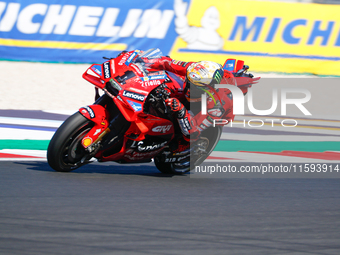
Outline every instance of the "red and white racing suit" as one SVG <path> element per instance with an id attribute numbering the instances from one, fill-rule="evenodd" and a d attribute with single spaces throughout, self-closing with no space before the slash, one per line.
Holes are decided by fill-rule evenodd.
<path id="1" fill-rule="evenodd" d="M 165 101 L 169 105 L 176 116 L 185 140 L 189 141 L 197 139 L 199 136 L 201 131 L 213 125 L 213 119 L 221 119 L 220 111 L 225 112 L 223 118 L 229 120 L 227 121 L 233 120 L 234 116 L 232 113 L 232 101 L 229 97 L 225 97 L 222 103 L 216 108 L 216 100 L 209 96 L 207 99 L 207 115 L 202 115 L 200 112 L 195 116 L 187 110 L 181 102 L 186 99 L 184 95 L 186 83 L 185 80 L 187 69 L 193 62 L 185 62 L 172 59 L 168 57 L 160 57 L 162 58 L 148 59 L 143 59 L 145 62 L 148 68 L 159 70 L 164 70 L 175 74 L 180 77 L 182 84 L 181 83 L 182 90 L 170 83 L 167 84 L 169 90 L 170 98 Z M 229 72 L 225 70 L 224 76 L 227 78 L 234 76 Z M 191 99 L 187 98 L 190 102 L 195 101 L 200 101 L 200 98 Z"/>

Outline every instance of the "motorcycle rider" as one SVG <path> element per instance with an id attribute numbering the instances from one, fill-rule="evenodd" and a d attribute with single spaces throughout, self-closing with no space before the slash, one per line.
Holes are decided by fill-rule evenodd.
<path id="1" fill-rule="evenodd" d="M 233 76 L 230 72 L 223 70 L 221 65 L 217 63 L 209 61 L 191 62 L 186 62 L 174 60 L 167 56 L 163 56 L 160 58 L 152 58 L 154 59 L 143 58 L 146 67 L 158 70 L 163 70 L 174 73 L 184 78 L 183 88 L 186 98 L 189 103 L 200 102 L 202 93 L 207 93 L 209 96 L 207 108 L 208 108 L 208 115 L 203 115 L 199 113 L 194 116 L 192 112 L 188 111 L 182 102 L 179 100 L 180 96 L 177 89 L 171 87 L 167 87 L 168 94 L 171 98 L 165 99 L 166 103 L 171 109 L 177 119 L 184 138 L 187 141 L 192 141 L 197 139 L 202 131 L 212 125 L 213 125 L 213 118 L 221 118 L 226 109 L 229 109 L 230 114 L 227 115 L 226 119 L 233 120 L 232 110 L 232 103 L 231 99 L 227 102 L 221 102 L 214 88 L 214 84 L 220 84 L 222 78 L 233 78 Z"/>

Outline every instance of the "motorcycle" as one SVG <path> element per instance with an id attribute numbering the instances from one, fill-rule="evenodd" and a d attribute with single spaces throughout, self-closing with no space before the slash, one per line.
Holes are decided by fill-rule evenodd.
<path id="1" fill-rule="evenodd" d="M 184 140 L 177 122 L 165 102 L 168 96 L 165 90 L 167 83 L 173 83 L 179 91 L 183 90 L 183 78 L 169 72 L 150 69 L 143 65 L 143 58 L 157 58 L 163 55 L 159 49 L 153 49 L 143 52 L 138 50 L 120 53 L 117 57 L 108 59 L 103 64 L 93 64 L 83 73 L 83 78 L 95 86 L 95 100 L 94 104 L 83 107 L 77 112 L 70 116 L 58 129 L 50 141 L 47 152 L 48 163 L 54 170 L 62 172 L 69 172 L 89 163 L 93 162 L 93 158 L 100 162 L 114 161 L 122 164 L 127 163 L 147 163 L 153 161 L 160 172 L 168 174 L 184 174 L 203 162 L 211 153 L 217 144 L 222 133 L 222 126 L 212 126 L 202 131 L 200 137 L 191 143 Z M 233 59 L 229 59 L 225 62 L 224 69 L 231 70 L 235 77 L 236 84 L 246 92 L 247 88 L 257 81 L 252 75 L 247 73 L 248 67 L 243 65 L 243 61 L 237 61 Z M 219 98 L 231 97 L 231 92 L 227 89 L 218 89 Z M 180 100 L 184 103 L 185 97 L 184 93 Z M 190 104 L 186 103 L 185 105 L 189 111 Z M 100 95 L 99 90 L 105 92 Z M 227 113 L 231 109 L 225 109 Z"/>

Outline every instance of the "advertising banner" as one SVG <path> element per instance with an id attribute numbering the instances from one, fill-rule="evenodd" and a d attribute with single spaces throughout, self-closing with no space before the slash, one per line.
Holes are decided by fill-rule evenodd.
<path id="1" fill-rule="evenodd" d="M 174 11 L 172 1 L 161 0 L 135 1 L 137 0 L 114 1 L 100 0 L 96 1 L 80 0 L 55 1 L 45 0 L 27 0 L 23 1 L 0 1 L 0 59 L 36 61 L 67 62 L 101 62 L 103 56 L 114 57 L 123 50 L 144 49 L 159 47 L 165 52 L 169 52 L 176 36 L 173 24 Z"/>
<path id="2" fill-rule="evenodd" d="M 171 52 L 171 56 L 186 61 L 212 60 L 223 64 L 226 58 L 233 58 L 245 60 L 252 70 L 295 73 L 308 73 L 326 75 L 339 75 L 340 65 L 340 18 L 338 14 L 340 10 L 340 5 L 330 5 L 295 3 L 288 3 L 282 2 L 215 0 L 210 1 L 194 0 L 189 5 L 181 0 L 177 0 L 174 5 L 176 30 L 179 35 Z"/>
<path id="3" fill-rule="evenodd" d="M 211 60 L 223 64 L 227 58 L 243 59 L 252 71 L 266 72 L 307 73 L 322 75 L 339 75 L 340 64 L 340 6 L 334 5 L 237 0 L 213 0 L 209 1 L 197 0 L 151 0 L 142 2 L 134 0 L 118 1 L 86 1 L 73 0 L 67 1 L 28 0 L 24 1 L 0 1 L 0 59 L 60 62 L 101 62 L 103 56 L 113 57 L 123 50 L 146 49 L 157 47 L 173 58 L 185 61 Z"/>

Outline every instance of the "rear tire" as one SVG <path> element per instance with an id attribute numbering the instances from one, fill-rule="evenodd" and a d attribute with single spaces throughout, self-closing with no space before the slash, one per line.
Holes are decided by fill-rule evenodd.
<path id="1" fill-rule="evenodd" d="M 220 139 L 222 133 L 222 129 L 221 125 L 216 127 L 212 127 L 206 130 L 201 134 L 202 140 L 207 140 L 210 142 L 207 146 L 206 153 L 205 153 L 201 156 L 197 158 L 194 158 L 190 157 L 187 161 L 179 163 L 166 163 L 162 161 L 161 161 L 159 157 L 154 157 L 154 162 L 159 171 L 165 174 L 181 175 L 186 173 L 193 169 L 197 166 L 203 163 L 206 158 L 210 155 L 216 146 Z"/>
<path id="2" fill-rule="evenodd" d="M 159 171 L 165 174 L 179 175 L 184 174 L 190 171 L 190 161 L 186 162 L 188 166 L 184 166 L 179 163 L 169 163 L 161 162 L 158 157 L 154 157 L 154 162 L 156 166 Z"/>
<path id="3" fill-rule="evenodd" d="M 49 165 L 55 170 L 61 172 L 69 172 L 87 163 L 89 158 L 87 158 L 89 153 L 85 150 L 81 144 L 81 140 L 88 132 L 94 124 L 78 112 L 68 118 L 58 129 L 52 138 L 49 144 L 47 151 L 47 160 Z M 87 159 L 84 161 L 85 157 Z"/>
<path id="4" fill-rule="evenodd" d="M 221 126 L 217 126 L 215 127 L 211 127 L 203 132 L 201 135 L 201 137 L 207 138 L 209 142 L 208 147 L 206 150 L 207 153 L 196 159 L 195 158 L 193 162 L 190 163 L 193 165 L 191 169 L 195 168 L 194 167 L 199 165 L 203 163 L 206 158 L 211 154 L 217 145 L 219 141 L 222 134 L 223 127 Z"/>

